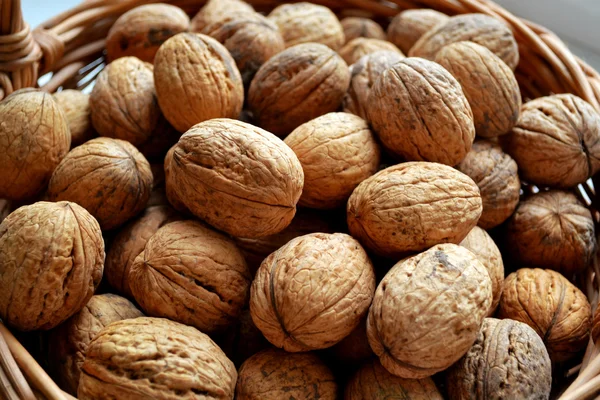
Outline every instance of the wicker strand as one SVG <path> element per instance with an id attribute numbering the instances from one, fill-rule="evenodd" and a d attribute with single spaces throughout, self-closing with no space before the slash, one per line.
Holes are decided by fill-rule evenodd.
<path id="1" fill-rule="evenodd" d="M 35 400 L 35 397 L 32 391 L 13 357 L 7 344 L 2 335 L 0 335 L 0 383 L 2 386 L 0 389 L 0 394 L 4 394 L 2 398 L 6 398 L 12 400 Z"/>

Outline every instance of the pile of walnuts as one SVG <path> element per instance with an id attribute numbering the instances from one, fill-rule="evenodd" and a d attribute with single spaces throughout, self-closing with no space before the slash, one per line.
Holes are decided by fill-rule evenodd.
<path id="1" fill-rule="evenodd" d="M 81 399 L 326 399 L 426 399 L 549 398 L 554 383 L 580 359 L 593 331 L 593 307 L 578 285 L 597 253 L 594 215 L 574 189 L 600 171 L 600 114 L 584 100 L 568 93 L 524 99 L 514 72 L 519 63 L 519 46 L 510 28 L 501 20 L 477 13 L 450 17 L 433 10 L 408 10 L 382 24 L 355 14 L 342 19 L 324 6 L 307 3 L 283 4 L 264 15 L 240 0 L 211 0 L 192 18 L 172 5 L 150 4 L 126 12 L 114 24 L 106 40 L 108 62 L 89 94 L 65 89 L 53 95 L 34 89 L 16 91 L 0 104 L 0 319 L 17 331 L 40 331 L 49 351 L 40 359 L 63 389 Z"/>

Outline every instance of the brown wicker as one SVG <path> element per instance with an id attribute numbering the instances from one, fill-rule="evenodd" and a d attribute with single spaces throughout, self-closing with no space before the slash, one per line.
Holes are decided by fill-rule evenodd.
<path id="1" fill-rule="evenodd" d="M 82 89 L 89 85 L 104 66 L 103 52 L 108 31 L 116 19 L 125 12 L 140 5 L 159 2 L 152 0 L 86 0 L 77 6 L 54 17 L 32 30 L 22 17 L 20 0 L 0 0 L 0 100 L 19 88 L 36 86 L 40 77 L 51 72 L 51 77 L 41 88 L 51 93 L 62 87 Z M 525 98 L 536 98 L 552 93 L 573 93 L 585 99 L 600 112 L 600 74 L 583 61 L 572 54 L 567 47 L 555 34 L 543 27 L 513 15 L 490 0 L 308 0 L 329 7 L 340 14 L 368 16 L 384 22 L 404 9 L 431 8 L 452 15 L 468 13 L 484 13 L 504 20 L 512 29 L 519 44 L 521 59 L 516 74 Z M 0 322 L 0 398 L 15 399 L 34 399 L 38 397 L 50 399 L 74 399 L 69 395 L 62 392 L 11 333 Z M 565 400 L 584 399 L 600 392 L 600 345 L 595 345 L 591 340 L 582 364 L 564 375 L 579 376 L 560 398 Z M 595 311 L 599 299 L 600 258 L 597 258 L 581 282 Z M 596 176 L 588 183 L 580 186 L 578 193 L 593 211 L 597 222 L 600 222 L 600 203 L 595 194 L 593 181 L 600 183 L 600 176 Z M 207 0 L 163 0 L 162 2 L 177 5 L 191 15 L 195 14 Z M 266 11 L 281 3 L 295 1 L 261 0 L 245 0 L 261 11 Z"/>

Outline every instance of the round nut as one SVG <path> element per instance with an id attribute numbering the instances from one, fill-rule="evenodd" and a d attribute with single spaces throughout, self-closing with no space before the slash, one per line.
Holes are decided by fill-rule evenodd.
<path id="1" fill-rule="evenodd" d="M 404 56 L 400 50 L 393 44 L 387 41 L 379 39 L 367 38 L 359 37 L 349 42 L 338 51 L 340 55 L 348 65 L 354 64 L 356 62 L 363 56 L 379 51 L 391 51 L 399 53 L 403 58 Z"/>
<path id="2" fill-rule="evenodd" d="M 253 7 L 249 4 L 241 0 L 210 0 L 206 2 L 206 5 L 192 18 L 190 29 L 193 32 L 200 32 L 208 25 L 215 22 L 231 13 L 253 13 L 254 11 Z"/>
<path id="3" fill-rule="evenodd" d="M 432 9 L 410 9 L 400 13 L 393 18 L 387 30 L 387 39 L 401 49 L 403 53 L 407 54 L 417 41 L 427 32 L 436 26 L 447 22 L 449 18 L 448 16 Z"/>
<path id="4" fill-rule="evenodd" d="M 0 317 L 4 323 L 21 331 L 44 330 L 54 328 L 82 309 L 91 297 L 101 280 L 105 255 L 102 233 L 96 220 L 84 209 L 75 203 L 65 202 L 52 203 L 46 202 L 39 202 L 18 209 L 9 215 L 0 225 L 0 288 Z"/>
<path id="5" fill-rule="evenodd" d="M 236 324 L 228 328 L 224 333 L 219 335 L 217 342 L 226 354 L 234 363 L 238 368 L 245 361 L 253 355 L 267 348 L 271 347 L 269 343 L 264 337 L 252 320 L 249 310 L 247 309 L 243 311 Z"/>
<path id="6" fill-rule="evenodd" d="M 384 40 L 386 39 L 386 35 L 382 27 L 376 22 L 369 18 L 353 17 L 346 17 L 340 21 L 343 29 L 345 40 L 345 44 L 356 38 L 360 37 Z"/>
<path id="7" fill-rule="evenodd" d="M 90 116 L 90 95 L 77 90 L 67 89 L 53 94 L 53 99 L 62 109 L 66 117 L 71 135 L 71 146 L 75 147 L 97 136 L 92 127 Z"/>
<path id="8" fill-rule="evenodd" d="M 372 299 L 375 286 L 375 276 L 373 266 L 367 255 L 358 242 L 348 235 L 339 233 L 335 234 L 315 233 L 296 238 L 269 256 L 261 265 L 252 284 L 250 300 L 250 312 L 256 325 L 271 343 L 290 352 L 308 351 L 330 347 L 351 333 L 367 312 Z"/>

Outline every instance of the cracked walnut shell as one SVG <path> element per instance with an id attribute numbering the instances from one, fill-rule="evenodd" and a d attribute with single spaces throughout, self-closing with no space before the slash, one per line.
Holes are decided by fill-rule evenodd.
<path id="1" fill-rule="evenodd" d="M 77 90 L 67 89 L 53 94 L 53 99 L 62 109 L 66 117 L 71 135 L 71 147 L 75 147 L 97 136 L 92 126 L 90 113 L 90 95 Z"/>
<path id="2" fill-rule="evenodd" d="M 449 18 L 447 15 L 431 9 L 410 9 L 402 12 L 392 19 L 387 30 L 387 39 L 401 49 L 403 53 L 408 54 L 413 45 L 427 32 L 439 24 L 447 22 Z"/>
<path id="3" fill-rule="evenodd" d="M 386 35 L 382 27 L 376 22 L 369 18 L 355 17 L 346 17 L 340 21 L 344 32 L 345 44 L 356 38 L 360 37 L 384 40 L 386 39 Z"/>
<path id="4" fill-rule="evenodd" d="M 391 51 L 399 53 L 403 58 L 404 56 L 400 50 L 393 44 L 385 40 L 359 37 L 349 42 L 338 51 L 340 55 L 348 65 L 352 65 L 365 55 L 380 51 Z"/>

